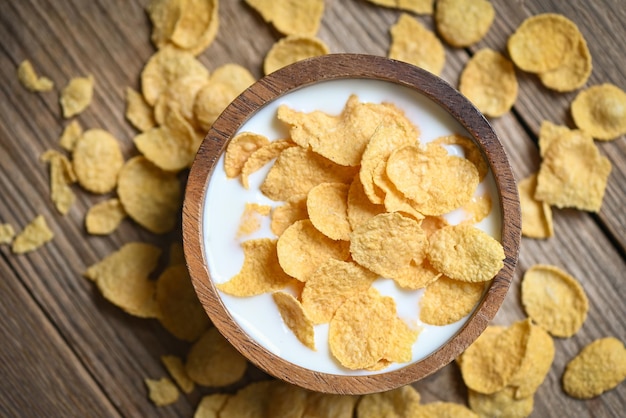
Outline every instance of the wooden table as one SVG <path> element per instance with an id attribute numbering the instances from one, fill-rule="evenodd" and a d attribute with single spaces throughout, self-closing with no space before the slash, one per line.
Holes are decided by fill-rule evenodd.
<path id="1" fill-rule="evenodd" d="M 61 216 L 50 203 L 47 167 L 38 158 L 48 148 L 58 148 L 57 139 L 66 122 L 60 115 L 57 92 L 71 77 L 92 74 L 97 82 L 93 104 L 77 118 L 84 128 L 105 128 L 121 141 L 125 158 L 137 153 L 131 141 L 136 131 L 124 120 L 124 87 L 138 87 L 139 72 L 154 50 L 150 42 L 150 25 L 144 9 L 147 0 L 20 0 L 0 0 L 0 222 L 7 222 L 19 230 L 38 214 L 43 214 L 55 234 L 54 240 L 35 252 L 15 256 L 5 244 L 0 250 L 0 416 L 191 416 L 201 396 L 211 391 L 201 388 L 170 406 L 158 408 L 149 401 L 143 379 L 167 375 L 158 358 L 164 354 L 184 355 L 189 345 L 172 338 L 156 321 L 133 318 L 103 299 L 93 284 L 81 276 L 85 268 L 131 240 L 154 242 L 166 249 L 169 243 L 180 239 L 180 232 L 155 237 L 127 219 L 115 233 L 104 237 L 87 236 L 83 224 L 86 209 L 103 198 L 75 189 L 78 199 L 67 216 Z M 555 236 L 547 240 L 523 239 L 516 279 L 495 322 L 504 325 L 524 317 L 519 298 L 519 278 L 534 263 L 548 263 L 562 267 L 581 281 L 590 299 L 590 313 L 581 331 L 573 338 L 555 340 L 556 356 L 551 371 L 536 395 L 534 416 L 608 417 L 622 415 L 626 405 L 626 384 L 588 402 L 572 399 L 563 392 L 560 380 L 566 363 L 587 343 L 599 337 L 614 336 L 626 342 L 626 210 L 626 137 L 598 144 L 613 165 L 602 209 L 597 215 L 573 210 L 554 210 Z M 611 83 L 626 89 L 626 5 L 623 0 L 574 1 L 538 0 L 516 1 L 496 0 L 496 19 L 486 38 L 470 49 L 446 49 L 447 61 L 442 77 L 456 86 L 459 73 L 473 52 L 485 46 L 504 52 L 507 38 L 525 17 L 542 12 L 562 13 L 577 23 L 588 42 L 595 66 L 588 85 Z M 523 178 L 538 169 L 537 134 L 542 119 L 573 126 L 568 108 L 576 93 L 554 93 L 542 87 L 535 77 L 518 71 L 521 92 L 513 110 L 492 122 L 508 153 L 517 178 Z M 333 51 L 386 55 L 389 43 L 389 28 L 398 18 L 400 12 L 373 6 L 361 0 L 328 0 L 319 36 Z M 220 6 L 220 31 L 214 44 L 199 57 L 210 70 L 229 62 L 241 63 L 260 78 L 262 58 L 280 36 L 242 1 L 224 0 Z M 466 392 L 456 365 L 450 365 L 434 375 L 415 384 L 425 403 L 437 400 L 466 403 Z M 18 83 L 15 69 L 23 59 L 30 59 L 37 70 L 57 83 L 55 92 L 31 94 Z M 250 368 L 245 382 L 265 377 L 259 371 Z M 417 18 L 432 29 L 431 16 L 421 16 Z M 242 382 L 222 390 L 232 393 Z"/>

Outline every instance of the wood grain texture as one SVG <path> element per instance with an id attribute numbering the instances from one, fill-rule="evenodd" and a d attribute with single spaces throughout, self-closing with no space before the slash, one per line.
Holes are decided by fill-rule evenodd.
<path id="1" fill-rule="evenodd" d="M 94 103 L 77 118 L 85 128 L 105 128 L 119 139 L 126 159 L 137 153 L 131 141 L 135 132 L 124 119 L 124 87 L 138 88 L 139 71 L 155 49 L 149 44 L 150 25 L 143 9 L 148 0 L 34 0 L 12 1 L 0 1 L 0 183 L 0 222 L 9 222 L 19 231 L 37 214 L 43 214 L 56 235 L 54 240 L 38 251 L 18 257 L 6 246 L 0 246 L 0 278 L 5 282 L 0 293 L 4 325 L 0 326 L 0 353 L 12 363 L 1 363 L 0 373 L 6 379 L 0 392 L 0 416 L 35 416 L 46 410 L 50 416 L 85 416 L 85 408 L 101 409 L 106 416 L 192 416 L 201 395 L 214 390 L 201 388 L 168 407 L 156 408 L 147 398 L 143 378 L 167 375 L 158 358 L 163 354 L 185 355 L 189 346 L 168 335 L 156 321 L 135 319 L 106 302 L 91 283 L 80 276 L 85 268 L 133 239 L 155 243 L 165 250 L 171 241 L 180 241 L 180 229 L 166 236 L 153 236 L 127 219 L 115 233 L 106 237 L 88 237 L 82 224 L 87 208 L 103 198 L 74 189 L 79 199 L 67 216 L 58 215 L 48 197 L 48 174 L 38 155 L 50 148 L 58 148 L 56 140 L 66 122 L 60 116 L 57 93 L 72 77 L 93 74 L 96 81 Z M 555 237 L 544 241 L 523 239 L 514 281 L 495 322 L 506 325 L 525 316 L 519 300 L 519 281 L 525 269 L 537 262 L 559 265 L 581 281 L 590 299 L 590 314 L 581 331 L 573 338 L 555 340 L 557 354 L 549 375 L 535 397 L 534 417 L 620 417 L 626 404 L 626 385 L 586 402 L 573 399 L 563 393 L 559 379 L 568 360 L 594 338 L 611 335 L 626 341 L 625 325 L 626 217 L 623 207 L 626 194 L 626 137 L 598 145 L 614 165 L 602 209 L 597 216 L 571 210 L 555 210 Z M 626 89 L 625 30 L 626 10 L 623 0 L 574 1 L 538 0 L 494 1 L 497 17 L 485 39 L 468 50 L 446 48 L 446 64 L 442 77 L 454 86 L 465 63 L 472 54 L 485 45 L 505 53 L 506 38 L 525 17 L 541 12 L 561 12 L 577 23 L 587 40 L 595 66 L 588 85 L 609 82 Z M 534 76 L 518 72 L 521 93 L 512 112 L 491 122 L 509 156 L 516 177 L 520 179 L 537 170 L 539 159 L 536 143 L 539 124 L 545 119 L 573 127 L 568 107 L 576 93 L 558 94 L 544 89 Z M 328 0 L 318 36 L 330 45 L 330 51 L 386 55 L 389 44 L 389 28 L 397 19 L 400 12 L 375 6 L 362 0 Z M 227 62 L 240 63 L 260 78 L 263 56 L 280 36 L 241 0 L 223 0 L 220 5 L 221 27 L 216 40 L 199 58 L 211 71 Z M 454 363 L 416 384 L 424 402 L 442 400 L 466 403 L 466 391 Z M 39 94 L 28 93 L 17 81 L 14 68 L 24 59 L 31 59 L 36 70 L 56 82 L 55 92 Z M 252 367 L 243 381 L 222 391 L 231 392 L 245 383 L 265 377 Z M 430 16 L 417 17 L 427 27 L 434 28 Z"/>

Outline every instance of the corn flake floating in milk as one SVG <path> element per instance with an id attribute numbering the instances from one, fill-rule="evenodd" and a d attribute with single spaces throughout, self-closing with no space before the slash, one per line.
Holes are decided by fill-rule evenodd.
<path id="1" fill-rule="evenodd" d="M 579 93 L 571 104 L 571 110 L 572 116 L 577 127 L 593 137 L 600 140 L 612 140 L 626 133 L 626 92 L 614 85 L 606 83 L 599 85 L 593 86 Z"/>
<path id="2" fill-rule="evenodd" d="M 308 215 L 315 228 L 331 239 L 349 241 L 352 230 L 348 219 L 347 208 L 347 201 L 349 185 L 344 183 L 323 183 L 316 186 L 309 191 L 306 202 Z"/>
<path id="3" fill-rule="evenodd" d="M 281 139 L 272 141 L 269 143 L 252 152 L 241 168 L 241 172 L 240 177 L 242 185 L 247 189 L 249 188 L 249 176 L 260 169 L 272 160 L 278 157 L 282 151 L 295 145 L 290 139 Z"/>
<path id="4" fill-rule="evenodd" d="M 264 58 L 263 68 L 266 75 L 295 62 L 310 58 L 328 54 L 330 51 L 328 46 L 321 40 L 312 36 L 294 35 L 290 35 L 279 40 L 273 45 Z"/>
<path id="5" fill-rule="evenodd" d="M 301 220 L 308 219 L 308 215 L 306 203 L 307 199 L 307 195 L 297 195 L 290 198 L 282 205 L 274 208 L 271 213 L 271 221 L 270 226 L 271 230 L 276 236 L 280 236 L 287 228 L 297 221 Z"/>
<path id="6" fill-rule="evenodd" d="M 407 14 L 402 14 L 396 23 L 390 29 L 392 40 L 387 57 L 402 61 L 418 66 L 436 75 L 440 75 L 445 63 L 445 51 L 441 42 L 434 33 L 425 28 L 419 21 Z"/>
<path id="7" fill-rule="evenodd" d="M 271 209 L 271 207 L 267 205 L 262 205 L 255 203 L 251 203 L 247 202 L 245 205 L 244 211 L 242 215 L 237 233 L 238 238 L 239 237 L 252 234 L 261 228 L 261 216 L 269 216 Z"/>
<path id="8" fill-rule="evenodd" d="M 246 3 L 258 12 L 266 22 L 271 23 L 276 30 L 285 35 L 300 35 L 313 36 L 317 33 L 324 10 L 324 0 L 246 0 Z"/>
<path id="9" fill-rule="evenodd" d="M 435 15 L 435 20 L 438 33 L 446 42 L 455 47 L 467 47 L 477 42 L 483 38 L 490 28 L 495 16 L 495 12 L 491 2 L 484 0 L 438 0 Z"/>
<path id="10" fill-rule="evenodd" d="M 73 169 L 79 184 L 85 189 L 91 192 L 99 194 L 108 193 L 116 188 L 119 173 L 124 163 L 119 141 L 107 131 L 100 129 L 91 129 L 84 132 L 75 145 L 72 154 Z"/>
<path id="11" fill-rule="evenodd" d="M 440 326 L 453 323 L 468 315 L 481 299 L 486 286 L 485 282 L 471 283 L 455 280 L 442 276 L 433 282 L 427 285 L 425 290 L 424 295 L 420 301 L 420 320 L 425 323 Z"/>
<path id="12" fill-rule="evenodd" d="M 45 218 L 41 215 L 37 215 L 29 224 L 25 226 L 23 230 L 14 237 L 12 241 L 12 251 L 16 254 L 21 254 L 35 250 L 53 239 L 54 235 L 46 223 Z"/>
<path id="13" fill-rule="evenodd" d="M 245 163 L 252 154 L 259 149 L 269 144 L 270 142 L 265 136 L 250 132 L 241 132 L 231 139 L 227 146 L 224 159 L 224 166 L 227 177 L 233 178 L 239 176 Z"/>
<path id="14" fill-rule="evenodd" d="M 352 229 L 354 229 L 371 218 L 385 211 L 384 205 L 376 204 L 371 202 L 365 193 L 363 186 L 360 179 L 360 175 L 356 175 L 353 180 L 348 191 L 347 206 L 347 210 L 348 220 Z"/>
<path id="15" fill-rule="evenodd" d="M 19 65 L 17 69 L 17 76 L 22 85 L 32 92 L 46 92 L 52 90 L 54 87 L 54 83 L 46 77 L 41 77 L 37 75 L 30 61 L 28 60 L 24 60 Z"/>
<path id="16" fill-rule="evenodd" d="M 112 233 L 120 224 L 127 214 L 118 198 L 112 198 L 101 202 L 89 208 L 85 218 L 85 226 L 88 233 L 95 235 L 106 235 Z"/>
<path id="17" fill-rule="evenodd" d="M 283 292 L 274 292 L 272 297 L 278 309 L 283 321 L 287 326 L 295 335 L 302 344 L 313 350 L 316 350 L 315 345 L 313 321 L 308 316 L 301 303 L 291 294 Z"/>
<path id="18" fill-rule="evenodd" d="M 82 112 L 90 105 L 93 96 L 94 80 L 93 76 L 89 75 L 88 77 L 77 77 L 70 80 L 70 81 L 62 91 L 59 100 L 61 105 L 63 116 L 65 119 L 76 115 Z"/>

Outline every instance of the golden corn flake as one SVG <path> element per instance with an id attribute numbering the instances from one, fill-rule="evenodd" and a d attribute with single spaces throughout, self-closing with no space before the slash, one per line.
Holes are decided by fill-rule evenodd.
<path id="1" fill-rule="evenodd" d="M 492 209 L 492 202 L 491 198 L 489 194 L 485 193 L 485 194 L 478 196 L 473 196 L 467 204 L 462 207 L 463 211 L 467 214 L 463 222 L 473 224 L 479 223 L 488 216 Z"/>
<path id="2" fill-rule="evenodd" d="M 166 171 L 177 172 L 191 165 L 196 152 L 196 134 L 193 127 L 184 118 L 180 112 L 179 106 L 174 105 L 169 108 L 162 126 L 153 128 L 134 137 L 133 141 L 137 148 L 147 159 L 158 167 Z"/>
<path id="3" fill-rule="evenodd" d="M 390 31 L 392 39 L 388 54 L 389 58 L 400 60 L 420 67 L 436 75 L 440 75 L 445 63 L 445 51 L 441 41 L 437 38 L 435 34 L 422 25 L 419 21 L 407 14 L 402 13 L 395 25 L 391 27 Z"/>
<path id="4" fill-rule="evenodd" d="M 349 240 L 351 229 L 347 213 L 347 201 L 349 185 L 344 183 L 323 183 L 316 186 L 309 191 L 306 202 L 308 215 L 314 226 L 321 232 L 328 237 L 334 240 Z"/>
<path id="5" fill-rule="evenodd" d="M 83 130 L 81 126 L 78 121 L 75 119 L 66 125 L 59 139 L 59 145 L 68 152 L 72 152 L 77 142 L 83 134 Z"/>
<path id="6" fill-rule="evenodd" d="M 599 85 L 593 86 L 579 93 L 571 104 L 571 108 L 572 116 L 577 127 L 581 129 L 596 139 L 603 140 L 612 140 L 626 133 L 626 92 L 614 85 L 607 83 Z"/>
<path id="7" fill-rule="evenodd" d="M 535 73 L 541 73 L 555 69 L 563 65 L 578 45 L 581 35 L 576 25 L 570 20 L 560 14 L 547 13 L 531 16 L 525 20 L 508 39 L 507 46 L 511 58 L 517 67 L 525 71 Z"/>
<path id="8" fill-rule="evenodd" d="M 329 47 L 321 40 L 312 36 L 296 35 L 290 35 L 279 40 L 273 45 L 264 58 L 263 68 L 266 75 L 286 66 L 305 59 L 329 54 Z"/>
<path id="9" fill-rule="evenodd" d="M 165 124 L 166 115 L 170 112 L 172 107 L 176 108 L 184 119 L 193 127 L 195 123 L 194 105 L 198 93 L 209 80 L 208 75 L 204 74 L 198 75 L 183 76 L 172 82 L 159 96 L 154 106 L 153 113 L 156 124 L 162 125 Z"/>
<path id="10" fill-rule="evenodd" d="M 518 370 L 512 377 L 508 384 L 509 387 L 515 388 L 514 399 L 522 399 L 533 396 L 546 377 L 551 367 L 555 353 L 554 343 L 552 337 L 541 327 L 529 323 L 530 329 L 526 345 L 526 351 Z"/>
<path id="11" fill-rule="evenodd" d="M 152 23 L 152 28 L 151 39 L 153 43 L 157 48 L 161 48 L 166 45 L 169 41 L 177 23 L 181 16 L 184 1 L 180 0 L 151 0 L 146 7 L 146 11 Z"/>
<path id="12" fill-rule="evenodd" d="M 421 329 L 421 328 L 413 329 L 415 328 L 410 327 L 402 320 L 396 316 L 391 325 L 391 333 L 388 337 L 389 341 L 383 355 L 382 362 L 385 368 L 390 362 L 395 362 L 404 363 L 409 362 L 412 358 L 412 351 L 413 345 L 416 341 Z"/>
<path id="13" fill-rule="evenodd" d="M 324 10 L 324 0 L 301 0 L 297 1 L 289 0 L 246 0 L 246 3 L 257 11 L 265 21 L 272 24 L 276 30 L 285 35 L 305 35 L 312 36 L 317 33 Z"/>
<path id="14" fill-rule="evenodd" d="M 470 313 L 481 299 L 486 286 L 484 282 L 471 283 L 450 279 L 447 277 L 443 276 L 426 286 L 424 294 L 420 301 L 420 320 L 425 323 L 438 326 L 447 325 L 456 322 Z"/>
<path id="15" fill-rule="evenodd" d="M 22 85 L 32 92 L 46 92 L 51 90 L 54 88 L 54 84 L 48 77 L 39 77 L 36 73 L 30 61 L 28 60 L 23 60 L 17 68 L 17 76 Z"/>
<path id="16" fill-rule="evenodd" d="M 592 138 L 579 131 L 569 131 L 562 135 L 547 148 L 538 175 L 538 182 L 534 198 L 559 208 L 570 207 L 592 212 L 598 212 L 601 206 L 611 168 L 609 159 L 601 155 Z"/>
<path id="17" fill-rule="evenodd" d="M 229 142 L 225 152 L 224 163 L 225 170 L 227 177 L 232 178 L 237 177 L 241 172 L 243 166 L 252 153 L 264 146 L 269 144 L 270 142 L 265 136 L 249 132 L 241 132 L 234 136 Z"/>
<path id="18" fill-rule="evenodd" d="M 49 228 L 44 217 L 41 215 L 37 215 L 29 224 L 25 226 L 23 230 L 15 236 L 12 242 L 12 251 L 16 254 L 20 254 L 32 251 L 38 249 L 39 247 L 52 240 L 54 236 L 53 232 Z"/>
<path id="19" fill-rule="evenodd" d="M 132 88 L 128 87 L 125 89 L 126 95 L 126 104 L 125 117 L 131 124 L 141 132 L 145 132 L 153 128 L 156 124 L 152 107 L 147 104 L 143 96 Z"/>
<path id="20" fill-rule="evenodd" d="M 404 10 L 418 14 L 429 15 L 433 13 L 433 6 L 434 0 L 367 0 L 369 2 L 380 6 Z"/>
<path id="21" fill-rule="evenodd" d="M 431 402 L 433 403 L 424 404 L 417 408 L 415 414 L 411 417 L 420 418 L 428 418 L 432 417 L 445 418 L 479 418 L 478 414 L 469 409 L 464 405 L 448 402 Z"/>
<path id="22" fill-rule="evenodd" d="M 169 378 L 164 377 L 158 380 L 145 378 L 144 380 L 149 392 L 149 399 L 158 407 L 169 405 L 176 402 L 179 397 L 179 390 Z"/>
<path id="23" fill-rule="evenodd" d="M 316 350 L 315 345 L 314 325 L 303 308 L 302 304 L 295 298 L 291 294 L 283 292 L 274 292 L 272 297 L 286 326 L 293 332 L 300 342 L 312 350 Z"/>
<path id="24" fill-rule="evenodd" d="M 278 260 L 283 270 L 289 275 L 305 283 L 309 276 L 322 264 L 331 258 L 339 260 L 344 260 L 348 258 L 349 254 L 349 243 L 346 241 L 336 241 L 327 237 L 316 229 L 313 225 L 311 221 L 307 219 L 298 221 L 288 227 L 278 239 L 277 248 Z"/>
<path id="25" fill-rule="evenodd" d="M 79 77 L 73 78 L 61 92 L 59 100 L 61 105 L 63 116 L 65 119 L 76 115 L 82 112 L 90 105 L 93 96 L 94 80 L 93 76 L 89 75 L 88 77 Z"/>
<path id="26" fill-rule="evenodd" d="M 433 142 L 440 145 L 447 146 L 457 146 L 461 148 L 464 157 L 473 163 L 477 168 L 479 175 L 479 180 L 482 181 L 489 171 L 489 165 L 480 148 L 475 141 L 465 136 L 458 134 L 454 134 L 436 138 Z"/>
<path id="27" fill-rule="evenodd" d="M 484 0 L 438 0 L 437 7 L 435 13 L 435 20 L 438 33 L 446 42 L 455 47 L 467 47 L 481 40 L 486 34 L 491 26 L 495 16 L 495 12 L 491 2 Z"/>
<path id="28" fill-rule="evenodd" d="M 308 277 L 301 295 L 302 305 L 307 314 L 315 324 L 328 323 L 339 306 L 353 294 L 367 290 L 378 276 L 366 269 L 351 261 L 342 261 L 331 258 L 322 264 Z"/>
<path id="29" fill-rule="evenodd" d="M 416 221 L 397 213 L 385 213 L 376 216 L 357 227 L 350 236 L 350 253 L 356 262 L 382 277 L 392 278 L 412 261 L 420 264 L 426 256 L 428 248 L 428 241 L 424 232 Z"/>
<path id="30" fill-rule="evenodd" d="M 311 392 L 297 386 L 281 381 L 277 381 L 270 387 L 270 392 L 268 397 L 272 400 L 267 406 L 266 415 L 268 417 L 285 418 L 294 417 L 303 417 L 304 412 L 307 405 L 307 398 Z"/>
<path id="31" fill-rule="evenodd" d="M 82 136 L 75 145 L 72 155 L 72 161 L 74 170 L 79 184 L 85 189 L 91 192 L 100 194 L 112 191 L 116 186 L 119 172 L 123 165 L 124 161 L 121 151 L 119 141 L 107 131 L 100 129 L 91 129 L 84 132 Z"/>
<path id="32" fill-rule="evenodd" d="M 555 266 L 538 264 L 531 267 L 524 275 L 521 286 L 521 295 L 522 303 L 527 314 L 532 320 L 555 337 L 571 337 L 581 328 L 587 316 L 589 306 L 587 297 L 582 287 L 578 281 L 564 271 Z"/>
<path id="33" fill-rule="evenodd" d="M 106 276 L 120 277 L 135 276 L 143 276 L 147 277 L 156 267 L 161 251 L 158 247 L 150 244 L 137 242 L 132 242 L 123 245 L 120 249 L 112 253 L 99 262 L 92 265 L 88 268 L 84 274 L 85 277 L 93 281 L 97 281 Z"/>
<path id="34" fill-rule="evenodd" d="M 391 153 L 396 149 L 406 145 L 416 145 L 418 140 L 419 131 L 410 124 L 388 122 L 386 123 L 381 123 L 375 130 L 366 146 L 361 159 L 361 167 L 359 173 L 360 179 L 365 193 L 371 202 L 377 204 L 382 204 L 384 201 L 384 194 L 377 192 L 374 182 L 374 175 L 382 162 L 386 161 Z"/>
<path id="35" fill-rule="evenodd" d="M 270 170 L 260 188 L 261 192 L 272 200 L 283 201 L 294 195 L 307 194 L 315 186 L 321 183 L 333 182 L 350 184 L 356 172 L 356 168 L 341 166 L 308 149 L 300 147 L 290 147 L 283 150 Z"/>
<path id="36" fill-rule="evenodd" d="M 421 222 L 421 228 L 425 231 L 427 236 L 429 237 L 436 231 L 444 227 L 449 225 L 449 223 L 445 217 L 441 216 L 426 216 Z"/>
<path id="37" fill-rule="evenodd" d="M 181 187 L 178 179 L 174 173 L 163 171 L 141 155 L 128 160 L 120 172 L 119 177 L 117 191 L 120 200 L 127 214 L 135 221 L 150 231 L 159 234 L 172 230 L 176 225 L 181 202 Z"/>
<path id="38" fill-rule="evenodd" d="M 586 83 L 592 71 L 592 59 L 586 42 L 581 35 L 580 39 L 576 48 L 564 61 L 560 66 L 555 69 L 544 72 L 538 74 L 539 78 L 543 85 L 553 90 L 561 92 L 569 92 L 581 87 Z"/>
<path id="39" fill-rule="evenodd" d="M 562 125 L 558 125 L 546 120 L 543 120 L 540 126 L 539 137 L 538 143 L 541 157 L 544 158 L 545 152 L 553 142 L 557 141 L 561 136 L 566 134 L 571 131 L 568 127 Z"/>
<path id="40" fill-rule="evenodd" d="M 154 106 L 160 94 L 166 90 L 168 86 L 178 79 L 185 76 L 201 76 L 208 77 L 209 71 L 190 53 L 176 48 L 172 46 L 165 46 L 157 52 L 149 59 L 141 73 L 141 82 L 142 92 L 146 101 L 150 106 Z"/>
<path id="41" fill-rule="evenodd" d="M 272 141 L 256 150 L 247 158 L 241 169 L 240 177 L 242 185 L 247 189 L 249 188 L 249 176 L 260 169 L 272 160 L 278 157 L 283 150 L 290 147 L 295 146 L 295 145 L 290 139 L 280 139 Z"/>
<path id="42" fill-rule="evenodd" d="M 579 354 L 567 364 L 563 377 L 563 387 L 566 393 L 573 397 L 580 399 L 590 399 L 616 387 L 626 379 L 626 349 L 622 341 L 613 337 L 606 337 L 594 341 L 582 349 Z"/>
<path id="43" fill-rule="evenodd" d="M 350 418 L 354 416 L 354 412 L 355 406 L 359 398 L 358 396 L 342 395 L 328 394 L 315 392 L 308 395 L 306 408 L 303 417 L 322 417 L 345 418 Z"/>
<path id="44" fill-rule="evenodd" d="M 5 223 L 0 223 L 0 244 L 10 244 L 13 240 L 15 233 L 14 229 L 11 224 Z"/>
<path id="45" fill-rule="evenodd" d="M 49 163 L 50 179 L 50 196 L 56 207 L 59 212 L 64 215 L 68 213 L 71 207 L 77 198 L 69 185 L 73 183 L 77 180 L 71 163 L 66 156 L 55 150 L 48 150 L 41 155 L 41 160 Z"/>
<path id="46" fill-rule="evenodd" d="M 120 224 L 127 214 L 118 198 L 111 198 L 90 207 L 85 217 L 85 226 L 88 233 L 95 235 L 106 235 L 112 233 Z"/>
<path id="47" fill-rule="evenodd" d="M 259 418 L 267 416 L 266 411 L 271 401 L 270 394 L 272 389 L 279 383 L 275 380 L 266 380 L 252 383 L 237 391 L 237 393 L 229 397 L 224 406 L 219 413 L 219 418 L 240 418 L 242 417 Z"/>
<path id="48" fill-rule="evenodd" d="M 233 100 L 247 88 L 255 82 L 254 76 L 245 68 L 237 64 L 229 63 L 218 67 L 211 75 L 208 80 L 197 93 L 193 106 L 193 112 L 196 120 L 196 124 L 201 130 L 208 131 L 217 118 Z"/>
<path id="49" fill-rule="evenodd" d="M 537 185 L 537 175 L 534 174 L 518 182 L 518 189 L 520 201 L 522 220 L 522 235 L 531 238 L 548 238 L 554 235 L 552 212 L 550 205 L 534 198 Z"/>
<path id="50" fill-rule="evenodd" d="M 216 387 L 225 386 L 237 382 L 244 374 L 247 367 L 247 361 L 219 332 L 215 326 L 207 330 L 192 346 L 188 354 L 185 369 L 189 377 L 196 383 L 203 386 Z"/>
<path id="51" fill-rule="evenodd" d="M 251 296 L 273 291 L 279 290 L 287 286 L 293 280 L 282 269 L 278 261 L 276 240 L 271 240 L 266 238 L 245 241 L 241 244 L 244 254 L 243 266 L 237 275 L 233 276 L 229 281 L 217 285 L 218 289 L 228 294 L 236 296 Z"/>
<path id="52" fill-rule="evenodd" d="M 534 407 L 534 396 L 530 396 L 525 398 L 514 399 L 514 388 L 507 387 L 492 394 L 485 394 L 469 389 L 468 392 L 468 403 L 472 411 L 476 412 L 480 417 L 507 418 L 525 418 L 531 415 Z"/>
<path id="53" fill-rule="evenodd" d="M 357 416 L 360 418 L 369 418 L 390 417 L 388 418 L 411 417 L 416 416 L 416 409 L 420 407 L 420 395 L 413 386 L 408 385 L 395 389 L 384 392 L 369 394 L 362 396 L 357 406 Z"/>
<path id="54" fill-rule="evenodd" d="M 467 159 L 451 155 L 444 154 L 437 150 L 438 145 L 433 144 L 425 149 L 414 146 L 405 146 L 392 152 L 386 166 L 386 173 L 391 181 L 401 193 L 414 202 L 414 207 L 420 212 L 425 215 L 437 216 L 451 211 L 462 206 L 468 202 L 474 193 L 479 182 L 479 175 L 476 166 Z"/>
<path id="55" fill-rule="evenodd" d="M 179 48 L 190 51 L 192 54 L 197 55 L 209 46 L 212 42 L 217 34 L 219 25 L 218 14 L 218 0 L 189 0 L 181 2 L 183 6 L 169 38 L 169 40 Z"/>
<path id="56" fill-rule="evenodd" d="M 307 195 L 297 195 L 288 199 L 284 204 L 273 209 L 271 216 L 271 222 L 270 227 L 272 231 L 276 236 L 280 236 L 287 228 L 297 221 L 307 219 L 308 215 L 306 203 Z"/>
<path id="57" fill-rule="evenodd" d="M 373 176 L 374 178 L 374 185 L 378 187 L 384 195 L 383 204 L 387 212 L 398 212 L 409 217 L 414 219 L 419 222 L 424 218 L 424 215 L 419 211 L 415 202 L 404 195 L 398 189 L 391 181 L 386 172 L 387 161 L 381 161 L 375 171 Z"/>
<path id="58" fill-rule="evenodd" d="M 203 396 L 200 401 L 196 409 L 194 414 L 194 418 L 217 418 L 221 416 L 220 414 L 222 410 L 231 396 L 232 395 L 220 393 L 214 393 L 212 394 Z"/>
<path id="59" fill-rule="evenodd" d="M 371 218 L 381 213 L 385 212 L 384 206 L 372 203 L 366 195 L 360 179 L 360 175 L 356 175 L 348 190 L 347 209 L 348 220 L 352 229 L 365 222 Z"/>
<path id="60" fill-rule="evenodd" d="M 484 333 L 468 347 L 461 357 L 460 367 L 463 379 L 468 388 L 484 394 L 492 394 L 505 388 L 520 367 L 522 360 L 525 355 L 530 325 L 528 321 L 519 321 L 502 331 L 498 330 Z"/>
<path id="61" fill-rule="evenodd" d="M 497 117 L 501 116 L 510 110 L 517 99 L 518 91 L 518 84 L 513 64 L 501 54 L 488 48 L 484 48 L 477 52 L 473 56 L 467 63 L 460 77 L 459 90 L 485 115 L 491 117 Z"/>
<path id="62" fill-rule="evenodd" d="M 160 275 L 156 283 L 156 301 L 158 305 L 160 314 L 158 319 L 165 329 L 177 338 L 191 342 L 196 340 L 206 329 L 210 325 L 208 317 L 198 299 L 191 282 L 186 266 L 182 263 L 169 267 Z"/>
<path id="63" fill-rule="evenodd" d="M 163 364 L 172 378 L 183 392 L 188 394 L 192 392 L 195 386 L 193 381 L 189 377 L 186 372 L 184 364 L 181 358 L 177 356 L 173 355 L 163 355 L 160 359 Z"/>
<path id="64" fill-rule="evenodd" d="M 423 288 L 437 280 L 442 274 L 434 269 L 427 259 L 426 259 L 419 263 L 412 260 L 410 263 L 397 271 L 393 278 L 394 280 L 401 288 L 406 289 L 414 290 Z"/>
<path id="65" fill-rule="evenodd" d="M 242 215 L 237 233 L 237 236 L 249 235 L 255 232 L 261 228 L 261 221 L 260 216 L 269 216 L 271 209 L 271 207 L 267 205 L 262 205 L 255 203 L 249 203 L 248 201 L 245 205 L 244 211 Z"/>

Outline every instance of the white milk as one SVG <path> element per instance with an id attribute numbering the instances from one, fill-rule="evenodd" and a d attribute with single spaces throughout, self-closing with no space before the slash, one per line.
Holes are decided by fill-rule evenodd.
<path id="1" fill-rule="evenodd" d="M 387 82 L 371 80 L 333 80 L 306 87 L 283 96 L 261 109 L 241 127 L 240 131 L 250 131 L 264 135 L 271 140 L 288 137 L 287 129 L 275 118 L 278 105 L 285 104 L 297 110 L 307 112 L 319 110 L 332 114 L 340 114 L 350 94 L 356 94 L 362 102 L 391 102 L 404 111 L 406 116 L 421 129 L 420 142 L 428 142 L 440 136 L 456 133 L 471 137 L 465 129 L 443 109 L 426 97 L 410 89 Z M 250 176 L 250 190 L 243 189 L 238 179 L 227 179 L 221 157 L 210 180 L 204 207 L 203 229 L 206 257 L 211 277 L 217 283 L 224 283 L 239 272 L 243 263 L 242 241 L 262 237 L 276 238 L 269 229 L 269 219 L 264 220 L 261 230 L 247 236 L 237 238 L 237 231 L 246 202 L 277 206 L 283 204 L 269 199 L 258 190 L 271 164 Z M 317 352 L 305 347 L 284 324 L 270 294 L 243 298 L 222 294 L 223 303 L 241 328 L 266 349 L 288 361 L 308 369 L 331 374 L 350 375 L 377 374 L 404 367 L 408 363 L 394 364 L 383 370 L 375 372 L 346 370 L 334 360 L 328 347 L 328 324 L 315 326 L 315 340 Z M 434 326 L 422 323 L 419 319 L 419 300 L 424 290 L 409 291 L 399 288 L 392 280 L 380 279 L 373 284 L 382 294 L 395 298 L 399 316 L 410 325 L 422 327 L 422 331 L 413 347 L 413 361 L 417 361 L 431 354 L 457 333 L 468 319 L 466 317 L 448 326 Z M 491 214 L 476 226 L 497 239 L 501 240 L 501 214 L 493 175 L 489 173 L 477 189 L 476 196 L 490 194 L 493 204 Z M 450 223 L 457 223 L 466 216 L 460 209 L 446 216 Z M 463 153 L 456 147 L 450 147 L 449 151 L 456 154 Z"/>

